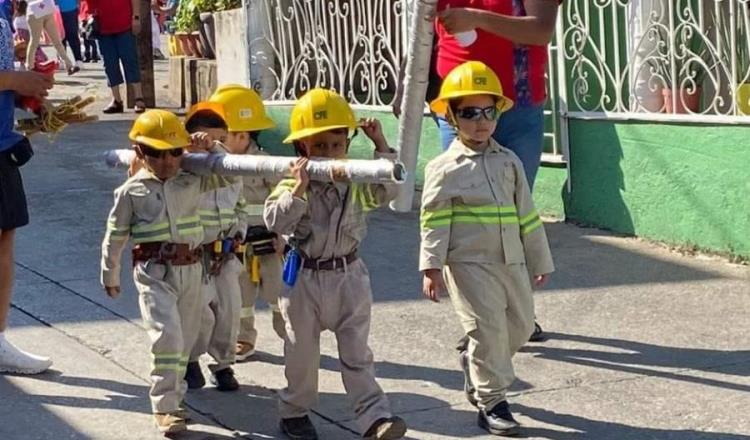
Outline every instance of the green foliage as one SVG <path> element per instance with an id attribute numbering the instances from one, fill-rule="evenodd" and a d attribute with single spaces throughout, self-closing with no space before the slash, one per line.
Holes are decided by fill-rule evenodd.
<path id="1" fill-rule="evenodd" d="M 238 8 L 242 6 L 242 0 L 181 0 L 178 7 L 176 15 L 174 20 L 175 24 L 175 30 L 179 32 L 191 32 L 197 30 L 199 25 L 199 15 L 202 13 L 223 11 Z"/>
<path id="2" fill-rule="evenodd" d="M 215 6 L 215 11 L 222 11 L 234 9 L 242 7 L 242 0 L 214 0 Z"/>
<path id="3" fill-rule="evenodd" d="M 199 21 L 199 11 L 195 3 L 202 3 L 202 0 L 180 0 L 178 8 L 174 20 L 176 32 L 191 32 L 198 29 Z"/>

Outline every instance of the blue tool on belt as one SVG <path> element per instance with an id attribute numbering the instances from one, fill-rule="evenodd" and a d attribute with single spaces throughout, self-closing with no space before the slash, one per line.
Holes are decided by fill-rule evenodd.
<path id="1" fill-rule="evenodd" d="M 296 282 L 298 273 L 300 269 L 302 260 L 300 253 L 296 247 L 292 247 L 287 253 L 283 269 L 283 280 L 286 285 L 290 287 L 294 286 Z"/>

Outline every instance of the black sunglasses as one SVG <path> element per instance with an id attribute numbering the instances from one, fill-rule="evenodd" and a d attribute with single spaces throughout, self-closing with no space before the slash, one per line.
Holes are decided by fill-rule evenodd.
<path id="1" fill-rule="evenodd" d="M 498 119 L 500 113 L 497 108 L 494 104 L 493 106 L 483 108 L 477 107 L 469 107 L 459 108 L 455 110 L 456 116 L 459 118 L 468 120 L 473 121 L 479 121 L 483 117 L 489 121 L 493 121 Z"/>
<path id="2" fill-rule="evenodd" d="M 178 157 L 182 155 L 185 149 L 181 148 L 177 148 L 168 150 L 158 150 L 153 148 L 141 146 L 141 150 L 143 154 L 150 157 L 159 159 L 163 158 L 167 153 L 173 157 Z"/>

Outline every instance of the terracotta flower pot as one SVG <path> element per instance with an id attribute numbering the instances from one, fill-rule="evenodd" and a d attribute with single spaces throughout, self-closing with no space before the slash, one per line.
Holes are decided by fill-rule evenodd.
<path id="1" fill-rule="evenodd" d="M 695 113 L 699 112 L 700 107 L 701 87 L 697 87 L 693 90 L 682 88 L 678 90 L 666 88 L 661 91 L 664 97 L 665 111 L 667 113 L 680 114 Z M 677 95 L 674 103 L 673 101 L 673 96 Z"/>
<path id="2" fill-rule="evenodd" d="M 177 32 L 175 35 L 178 41 L 178 44 L 181 49 L 182 53 L 186 56 L 194 56 L 194 53 L 190 44 L 190 39 L 189 35 L 185 32 Z"/>
<path id="3" fill-rule="evenodd" d="M 738 86 L 736 96 L 739 113 L 741 115 L 750 116 L 750 84 L 746 83 Z"/>
<path id="4" fill-rule="evenodd" d="M 200 33 L 196 31 L 189 34 L 189 40 L 194 56 L 200 58 L 204 56 L 200 42 Z"/>

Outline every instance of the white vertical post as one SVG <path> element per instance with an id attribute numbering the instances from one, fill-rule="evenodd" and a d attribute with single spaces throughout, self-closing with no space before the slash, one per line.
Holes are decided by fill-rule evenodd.
<path id="1" fill-rule="evenodd" d="M 418 154 L 424 110 L 424 101 L 426 96 L 433 42 L 433 22 L 427 18 L 434 16 L 438 0 L 415 0 L 409 39 L 410 39 L 409 49 L 404 80 L 404 94 L 401 109 L 398 140 L 399 158 L 405 165 L 407 172 L 407 179 L 400 187 L 398 196 L 391 204 L 391 209 L 401 212 L 411 211 L 414 194 Z"/>
<path id="2" fill-rule="evenodd" d="M 276 58 L 272 44 L 272 11 L 273 5 L 268 5 L 270 0 L 246 0 L 248 45 L 250 56 L 250 76 L 252 87 L 256 89 L 263 99 L 270 99 L 276 91 L 276 82 L 273 70 Z"/>

